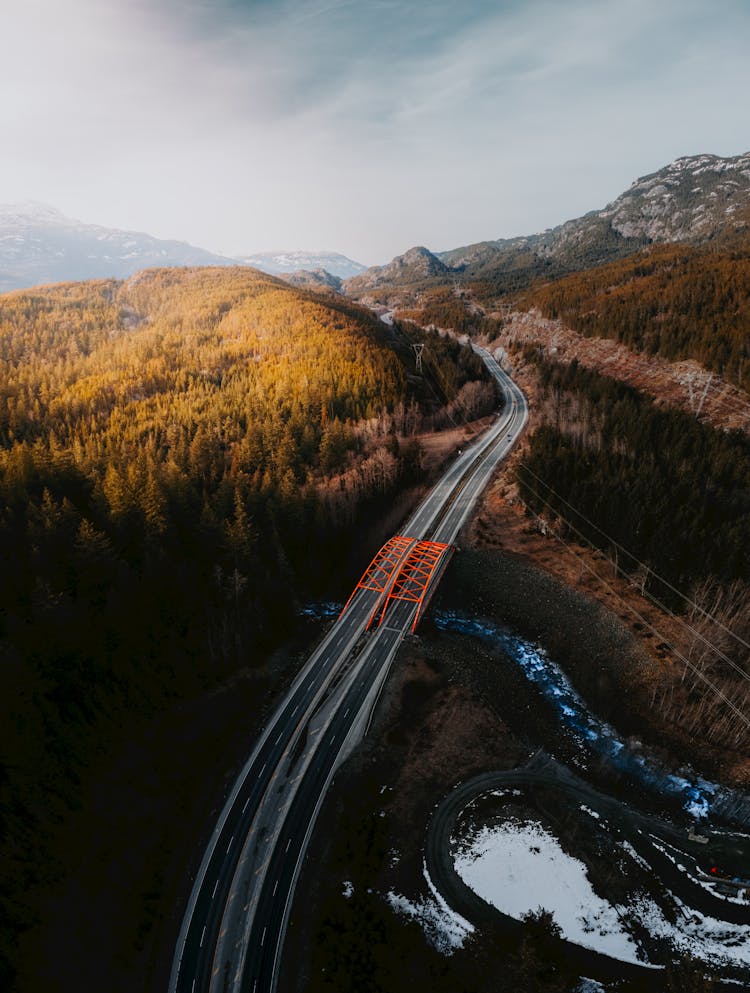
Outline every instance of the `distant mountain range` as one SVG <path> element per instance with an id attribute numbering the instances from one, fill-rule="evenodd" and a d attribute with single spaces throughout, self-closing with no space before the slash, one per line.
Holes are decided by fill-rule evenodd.
<path id="1" fill-rule="evenodd" d="M 86 223 L 69 218 L 53 207 L 35 201 L 10 205 L 0 205 L 0 292 L 46 283 L 87 280 L 97 278 L 125 278 L 144 268 L 183 266 L 252 266 L 273 275 L 293 273 L 302 269 L 323 269 L 337 277 L 351 277 L 364 270 L 364 266 L 337 253 L 309 253 L 303 252 L 263 253 L 238 259 L 215 254 L 184 242 L 158 239 L 145 233 L 119 230 Z"/>
<path id="2" fill-rule="evenodd" d="M 635 181 L 630 188 L 601 210 L 597 210 L 541 233 L 516 238 L 482 242 L 435 254 L 422 247 L 412 249 L 385 266 L 371 268 L 344 283 L 344 292 L 357 298 L 380 303 L 405 302 L 421 289 L 458 279 L 484 282 L 491 291 L 504 292 L 521 288 L 537 277 L 553 278 L 628 256 L 652 243 L 683 242 L 698 245 L 713 242 L 729 245 L 750 235 L 750 153 L 728 158 L 706 154 L 681 158 L 656 172 Z"/>
<path id="3" fill-rule="evenodd" d="M 343 279 L 354 277 L 366 270 L 365 266 L 338 253 L 318 252 L 290 251 L 286 252 L 265 252 L 241 257 L 237 259 L 240 263 L 254 267 L 273 275 L 281 275 L 322 270 L 333 276 Z"/>
<path id="4" fill-rule="evenodd" d="M 306 288 L 341 291 L 366 303 L 409 305 L 421 290 L 453 281 L 481 282 L 491 294 L 520 290 L 539 278 L 554 278 L 626 257 L 651 244 L 675 242 L 730 245 L 750 237 L 750 153 L 728 158 L 707 154 L 684 157 L 639 180 L 607 206 L 543 232 L 515 238 L 481 242 L 437 253 L 416 246 L 384 266 L 368 268 L 338 253 L 293 251 L 257 253 L 234 258 L 218 255 L 183 242 L 161 240 L 144 233 L 112 229 L 73 220 L 51 207 L 36 203 L 0 206 L 0 291 L 43 283 L 111 277 L 124 278 L 147 267 L 248 265 Z"/>
<path id="5" fill-rule="evenodd" d="M 124 278 L 142 269 L 155 266 L 193 266 L 232 265 L 236 262 L 182 242 L 161 240 L 140 232 L 130 232 L 84 223 L 67 217 L 53 207 L 33 202 L 14 205 L 0 205 L 0 290 L 4 291 L 44 283 L 114 277 Z"/>

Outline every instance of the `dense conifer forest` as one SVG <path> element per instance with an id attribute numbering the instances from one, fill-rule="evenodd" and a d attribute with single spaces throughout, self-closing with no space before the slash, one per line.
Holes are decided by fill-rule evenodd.
<path id="1" fill-rule="evenodd" d="M 55 827 L 76 804 L 89 757 L 97 754 L 119 727 L 157 713 L 166 702 L 201 691 L 242 665 L 252 664 L 277 642 L 300 594 L 329 592 L 337 569 L 363 554 L 356 535 L 398 492 L 422 479 L 417 430 L 439 422 L 447 405 L 487 403 L 483 364 L 472 352 L 436 335 L 427 338 L 436 387 L 415 376 L 408 330 L 387 327 L 364 309 L 337 298 L 320 298 L 248 269 L 147 270 L 125 282 L 105 281 L 47 287 L 0 296 L 0 688 L 3 768 L 4 908 L 3 987 L 9 981 L 15 936 L 32 921 L 34 896 L 60 870 L 52 850 Z"/>
<path id="2" fill-rule="evenodd" d="M 692 625 L 730 658 L 735 670 L 696 636 L 689 650 L 690 674 L 685 669 L 678 690 L 668 681 L 653 693 L 663 712 L 708 739 L 734 748 L 747 746 L 747 728 L 734 713 L 727 713 L 700 678 L 706 676 L 745 713 L 748 693 L 740 671 L 750 671 L 750 654 L 742 646 L 750 635 L 750 444 L 744 432 L 720 432 L 678 409 L 660 408 L 637 390 L 573 363 L 566 365 L 548 362 L 527 346 L 526 356 L 537 363 L 539 382 L 538 410 L 544 423 L 530 438 L 530 450 L 516 470 L 520 493 L 526 505 L 553 525 L 564 540 L 582 541 L 602 550 L 617 568 L 666 609 L 690 618 Z M 728 627 L 746 640 L 738 642 L 728 636 Z"/>
<path id="3" fill-rule="evenodd" d="M 661 356 L 669 360 L 692 358 L 744 389 L 750 388 L 750 256 L 746 248 L 716 251 L 671 245 L 656 246 L 622 261 L 584 271 L 531 289 L 515 301 L 520 310 L 537 306 L 547 318 L 559 318 L 567 325 L 585 335 L 615 338 L 630 348 Z"/>
<path id="4" fill-rule="evenodd" d="M 541 386 L 554 411 L 554 423 L 546 424 L 532 436 L 527 466 L 551 484 L 552 488 L 626 548 L 674 584 L 688 590 L 710 575 L 725 583 L 750 579 L 750 443 L 744 433 L 720 433 L 678 409 L 661 409 L 634 389 L 576 364 L 565 365 L 541 363 Z M 579 518 L 576 522 L 594 544 L 603 545 L 602 536 Z M 564 504 L 552 493 L 548 494 L 549 506 L 564 513 Z M 520 471 L 521 488 L 534 480 Z"/>

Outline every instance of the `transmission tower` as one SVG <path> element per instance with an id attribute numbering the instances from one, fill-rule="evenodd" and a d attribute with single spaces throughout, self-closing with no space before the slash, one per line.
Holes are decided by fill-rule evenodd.
<path id="1" fill-rule="evenodd" d="M 414 351 L 416 360 L 416 369 L 418 373 L 422 373 L 422 354 L 425 346 L 424 343 L 416 343 L 411 345 Z"/>

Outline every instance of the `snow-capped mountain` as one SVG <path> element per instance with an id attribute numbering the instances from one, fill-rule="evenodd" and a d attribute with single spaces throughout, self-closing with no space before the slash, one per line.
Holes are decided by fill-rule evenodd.
<path id="1" fill-rule="evenodd" d="M 236 261 L 259 269 L 272 275 L 294 274 L 302 270 L 310 271 L 323 270 L 332 275 L 343 279 L 353 277 L 364 271 L 365 266 L 339 253 L 329 252 L 286 251 L 284 252 L 265 252 L 239 257 Z"/>
<path id="2" fill-rule="evenodd" d="M 69 218 L 49 205 L 33 202 L 0 206 L 0 291 L 31 286 L 42 283 L 114 277 L 125 278 L 142 269 L 154 266 L 237 265 L 236 260 L 217 255 L 183 242 L 161 240 L 144 233 L 119 230 L 85 223 Z"/>

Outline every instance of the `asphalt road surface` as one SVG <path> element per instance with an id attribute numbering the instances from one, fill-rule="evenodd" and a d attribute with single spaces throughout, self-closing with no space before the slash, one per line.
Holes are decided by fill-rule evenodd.
<path id="1" fill-rule="evenodd" d="M 361 588 L 310 658 L 273 715 L 242 770 L 221 813 L 194 881 L 177 943 L 169 985 L 169 993 L 270 993 L 276 986 L 284 938 L 297 879 L 318 812 L 337 767 L 365 733 L 377 696 L 401 641 L 413 624 L 417 604 L 399 600 L 390 604 L 380 626 L 366 633 L 369 618 L 381 601 L 381 593 Z M 477 348 L 503 394 L 503 409 L 495 424 L 456 458 L 399 533 L 412 539 L 453 543 L 492 474 L 523 431 L 528 415 L 525 397 L 488 352 Z"/>

